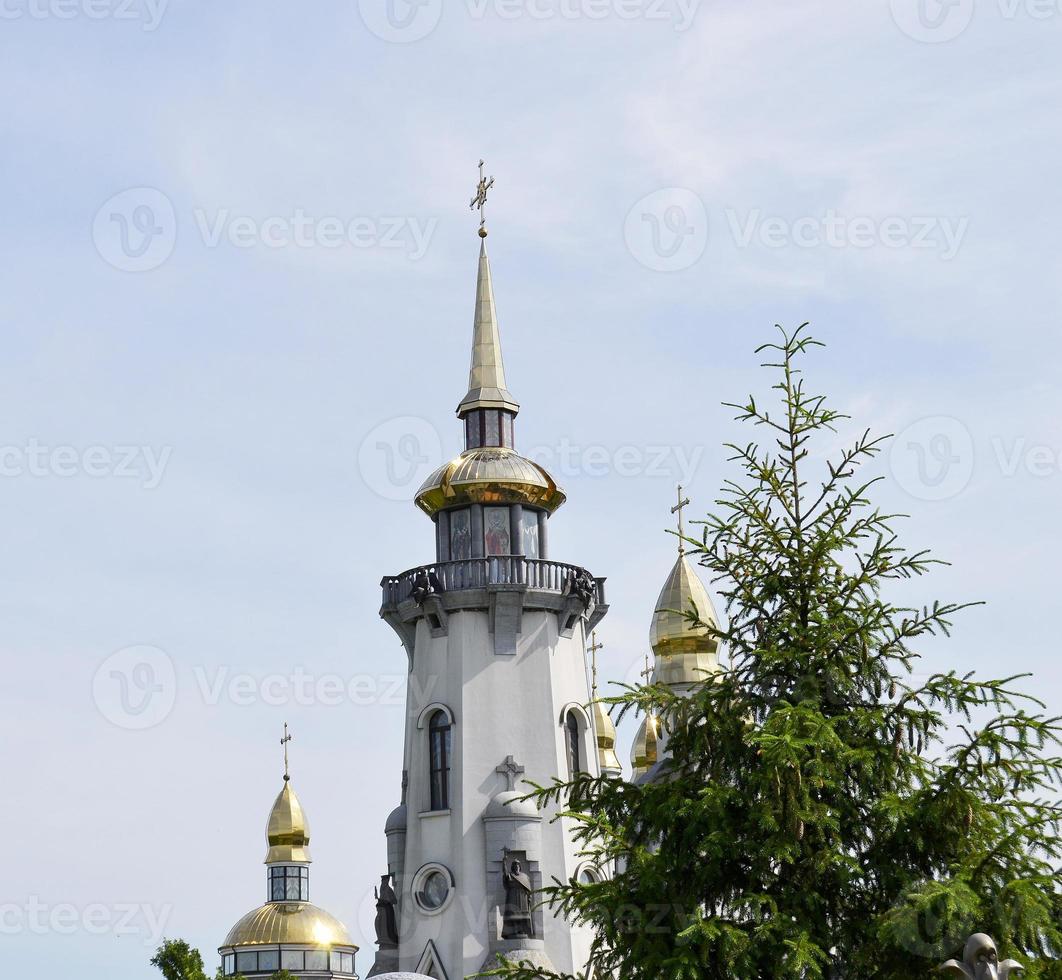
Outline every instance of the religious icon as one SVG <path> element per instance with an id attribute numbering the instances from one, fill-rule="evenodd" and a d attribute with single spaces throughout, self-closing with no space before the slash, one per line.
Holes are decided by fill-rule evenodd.
<path id="1" fill-rule="evenodd" d="M 486 555 L 491 556 L 505 556 L 511 554 L 510 547 L 509 512 L 507 508 L 486 508 L 486 530 L 485 535 Z"/>
<path id="2" fill-rule="evenodd" d="M 535 559 L 540 558 L 539 547 L 539 533 L 538 516 L 534 511 L 524 512 L 523 521 L 524 553 L 528 558 Z"/>
<path id="3" fill-rule="evenodd" d="M 471 553 L 470 511 L 466 509 L 451 512 L 451 560 L 469 560 Z"/>

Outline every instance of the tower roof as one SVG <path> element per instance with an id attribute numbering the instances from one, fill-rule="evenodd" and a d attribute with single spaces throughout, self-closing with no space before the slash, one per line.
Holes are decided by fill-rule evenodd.
<path id="1" fill-rule="evenodd" d="M 631 760 L 634 779 L 641 776 L 658 763 L 658 721 L 654 716 L 648 715 L 643 720 L 634 740 L 631 753 Z"/>
<path id="2" fill-rule="evenodd" d="M 718 640 L 706 626 L 693 626 L 685 615 L 694 609 L 702 623 L 718 626 L 718 618 L 708 593 L 688 558 L 681 553 L 658 596 L 650 632 L 650 642 L 657 660 L 655 680 L 668 684 L 691 684 L 703 682 L 708 673 L 717 669 Z"/>
<path id="3" fill-rule="evenodd" d="M 473 340 L 468 392 L 457 408 L 457 414 L 462 417 L 475 409 L 504 409 L 515 414 L 519 411 L 519 405 L 506 387 L 504 368 L 491 271 L 484 237 L 480 249 Z"/>
<path id="4" fill-rule="evenodd" d="M 656 605 L 650 633 L 650 642 L 655 653 L 694 653 L 701 652 L 716 653 L 718 640 L 709 634 L 707 627 L 694 627 L 685 616 L 691 609 L 695 609 L 701 622 L 715 626 L 718 622 L 714 607 L 708 593 L 688 558 L 684 554 L 679 556 L 661 590 Z"/>
<path id="5" fill-rule="evenodd" d="M 466 451 L 431 474 L 417 492 L 416 504 L 431 516 L 441 509 L 469 503 L 503 504 L 520 503 L 542 508 L 551 513 L 561 506 L 567 497 L 543 467 L 509 449 L 494 447 L 483 447 Z"/>
<path id="6" fill-rule="evenodd" d="M 230 931 L 223 944 L 223 948 L 265 945 L 291 944 L 324 947 L 356 947 L 344 925 L 329 913 L 306 902 L 291 903 L 273 903 L 262 906 L 245 915 Z"/>
<path id="7" fill-rule="evenodd" d="M 292 863 L 311 863 L 308 847 L 310 836 L 309 824 L 302 807 L 289 781 L 285 777 L 285 783 L 270 812 L 267 827 L 267 838 L 269 846 L 265 861 L 266 864 L 294 862 Z"/>
<path id="8" fill-rule="evenodd" d="M 602 771 L 613 771 L 620 772 L 622 767 L 615 749 L 618 737 L 616 729 L 608 710 L 596 697 L 592 705 L 595 732 L 596 730 L 599 763 Z"/>

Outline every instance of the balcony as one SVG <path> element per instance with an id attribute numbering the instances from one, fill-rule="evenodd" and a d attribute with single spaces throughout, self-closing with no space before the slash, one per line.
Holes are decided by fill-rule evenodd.
<path id="1" fill-rule="evenodd" d="M 500 556 L 441 562 L 422 566 L 382 580 L 382 605 L 384 610 L 395 609 L 405 602 L 413 599 L 417 581 L 430 583 L 432 594 L 443 596 L 476 590 L 489 590 L 504 586 L 526 586 L 528 591 L 560 596 L 572 592 L 577 582 L 592 582 L 593 600 L 597 607 L 606 607 L 605 578 L 596 578 L 580 566 L 559 562 L 515 556 Z"/>

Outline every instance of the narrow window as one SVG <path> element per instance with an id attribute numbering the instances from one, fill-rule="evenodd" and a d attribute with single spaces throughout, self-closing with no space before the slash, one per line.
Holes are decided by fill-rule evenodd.
<path id="1" fill-rule="evenodd" d="M 578 716 L 574 710 L 568 712 L 566 719 L 566 734 L 569 758 L 570 775 L 573 777 L 582 770 L 580 746 L 581 734 Z"/>
<path id="2" fill-rule="evenodd" d="M 449 809 L 450 785 L 451 734 L 452 730 L 448 716 L 444 711 L 440 710 L 433 714 L 429 727 L 430 777 L 430 792 L 431 810 L 436 811 Z"/>
<path id="3" fill-rule="evenodd" d="M 491 410 L 484 413 L 485 419 L 484 445 L 492 447 L 497 447 L 502 445 L 500 434 L 499 419 L 500 412 Z"/>
<path id="4" fill-rule="evenodd" d="M 540 558 L 539 535 L 539 521 L 538 512 L 524 509 L 522 520 L 523 550 L 527 558 L 534 559 Z"/>

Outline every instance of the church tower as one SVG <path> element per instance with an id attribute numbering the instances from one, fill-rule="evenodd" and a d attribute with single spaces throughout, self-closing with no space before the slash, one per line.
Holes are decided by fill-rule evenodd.
<path id="1" fill-rule="evenodd" d="M 680 695 L 687 695 L 719 669 L 719 643 L 709 627 L 717 627 L 719 622 L 713 603 L 694 566 L 686 555 L 683 510 L 690 503 L 679 486 L 678 503 L 671 512 L 678 515 L 678 558 L 663 586 L 657 600 L 650 630 L 650 645 L 653 652 L 653 666 L 648 665 L 645 674 L 652 684 L 667 685 Z M 650 716 L 643 719 L 634 741 L 631 758 L 634 779 L 651 778 L 666 752 L 667 734 L 659 719 Z M 694 609 L 703 626 L 693 627 L 685 615 Z"/>
<path id="2" fill-rule="evenodd" d="M 516 450 L 515 420 L 521 407 L 507 387 L 482 210 L 492 183 L 482 176 L 473 204 L 482 214 L 469 388 L 456 409 L 464 431 L 464 452 L 429 476 L 414 500 L 433 525 L 434 556 L 419 567 L 384 579 L 381 616 L 398 635 L 409 661 L 402 800 L 386 822 L 389 886 L 377 916 L 378 954 L 371 976 L 400 969 L 455 980 L 496 966 L 499 955 L 568 973 L 579 972 L 588 957 L 590 934 L 541 907 L 533 892 L 551 880 L 596 874 L 582 865 L 571 840 L 569 821 L 556 821 L 519 798 L 527 792 L 526 779 L 543 785 L 578 771 L 600 774 L 602 757 L 585 660 L 588 636 L 607 611 L 603 582 L 578 565 L 553 559 L 548 526 L 566 497 L 548 472 Z"/>
<path id="3" fill-rule="evenodd" d="M 300 802 L 291 785 L 288 770 L 287 746 L 291 739 L 285 724 L 284 746 L 285 770 L 283 787 L 270 812 L 267 825 L 266 882 L 266 902 L 240 919 L 228 934 L 219 950 L 223 977 L 268 978 L 283 969 L 298 978 L 312 977 L 316 980 L 357 980 L 355 960 L 358 951 L 343 924 L 323 909 L 310 904 L 310 881 L 309 824 Z"/>

